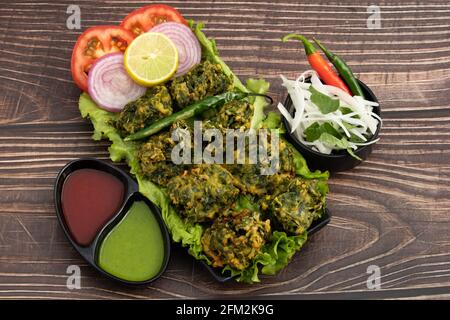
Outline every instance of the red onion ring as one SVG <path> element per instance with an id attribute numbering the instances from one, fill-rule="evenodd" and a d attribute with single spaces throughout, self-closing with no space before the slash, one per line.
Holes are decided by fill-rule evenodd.
<path id="1" fill-rule="evenodd" d="M 133 81 L 124 68 L 124 55 L 121 53 L 112 53 L 103 56 L 94 62 L 88 74 L 88 92 L 93 101 L 102 109 L 112 112 L 119 112 L 124 108 L 126 104 L 137 99 L 145 94 L 146 88 L 138 85 Z"/>
<path id="2" fill-rule="evenodd" d="M 201 47 L 197 38 L 190 28 L 183 24 L 172 22 L 164 22 L 166 23 L 159 24 L 152 28 L 149 32 L 157 32 L 165 34 L 168 38 L 172 40 L 178 49 L 179 59 L 179 65 L 175 77 L 180 76 L 186 73 L 194 66 L 200 63 L 201 57 Z"/>

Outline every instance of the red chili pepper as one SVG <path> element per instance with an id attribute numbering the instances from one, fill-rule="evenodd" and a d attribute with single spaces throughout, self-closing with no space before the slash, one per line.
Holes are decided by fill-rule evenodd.
<path id="1" fill-rule="evenodd" d="M 328 63 L 321 55 L 316 49 L 312 43 L 307 40 L 304 36 L 295 34 L 288 34 L 282 38 L 283 43 L 291 39 L 296 39 L 302 41 L 309 63 L 314 70 L 318 73 L 320 79 L 328 85 L 332 85 L 341 89 L 352 95 L 352 94 L 342 79 L 336 74 Z"/>

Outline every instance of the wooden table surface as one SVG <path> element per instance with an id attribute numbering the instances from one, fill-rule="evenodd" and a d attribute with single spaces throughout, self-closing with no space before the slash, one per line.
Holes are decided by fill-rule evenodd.
<path id="1" fill-rule="evenodd" d="M 34 0 L 14 1 L 1 0 L 0 9 L 0 299 L 25 298 L 79 299 L 247 297 L 251 296 L 309 298 L 391 298 L 405 297 L 450 298 L 450 4 L 447 0 L 437 1 L 310 1 L 238 1 L 226 0 L 166 1 L 181 10 L 185 17 L 204 21 L 207 25 L 206 34 L 216 38 L 222 57 L 242 79 L 252 76 L 264 77 L 272 83 L 270 93 L 277 101 L 287 96 L 281 86 L 279 74 L 294 77 L 307 68 L 304 52 L 297 43 L 281 44 L 279 37 L 294 30 L 310 37 L 316 36 L 346 60 L 360 78 L 371 87 L 381 102 L 384 125 L 379 142 L 368 160 L 353 170 L 332 176 L 330 180 L 329 208 L 334 215 L 330 224 L 313 237 L 278 276 L 264 278 L 260 284 L 250 286 L 236 283 L 219 284 L 182 249 L 175 248 L 167 272 L 152 285 L 136 288 L 123 287 L 103 277 L 85 263 L 67 241 L 56 219 L 53 203 L 53 185 L 58 170 L 70 160 L 85 156 L 108 159 L 107 142 L 91 141 L 92 126 L 80 117 L 77 102 L 80 92 L 70 77 L 70 59 L 73 43 L 83 29 L 100 24 L 117 24 L 131 10 L 141 6 L 145 2 L 116 0 L 90 1 L 79 0 L 49 1 Z M 81 9 L 82 30 L 69 30 L 66 26 L 66 10 L 69 4 L 78 4 Z M 69 290 L 66 286 L 68 265 L 80 265 L 82 274 L 81 290 Z M 367 6 L 375 3 L 381 7 L 381 29 L 367 29 Z M 370 264 L 381 269 L 381 290 L 369 290 L 366 284 Z"/>

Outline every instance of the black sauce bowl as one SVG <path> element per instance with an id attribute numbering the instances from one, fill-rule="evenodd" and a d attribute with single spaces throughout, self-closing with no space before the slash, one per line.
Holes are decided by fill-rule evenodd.
<path id="1" fill-rule="evenodd" d="M 163 273 L 167 267 L 169 261 L 171 249 L 171 242 L 169 233 L 162 217 L 160 209 L 148 199 L 138 192 L 138 186 L 136 182 L 132 177 L 122 170 L 106 162 L 91 158 L 82 158 L 69 163 L 61 169 L 56 179 L 54 189 L 54 199 L 57 218 L 61 226 L 66 237 L 79 254 L 93 267 L 102 274 L 123 284 L 128 285 L 137 285 L 148 284 L 159 278 Z M 144 201 L 147 205 L 158 222 L 164 241 L 164 250 L 165 256 L 159 273 L 150 279 L 143 281 L 128 281 L 117 277 L 108 273 L 98 266 L 97 259 L 100 246 L 102 241 L 111 230 L 121 221 L 135 201 Z M 86 168 L 100 170 L 110 174 L 118 178 L 124 184 L 124 197 L 122 205 L 118 210 L 98 232 L 93 241 L 87 246 L 80 246 L 73 238 L 64 217 L 61 200 L 62 190 L 65 181 L 69 175 L 77 170 Z"/>
<path id="2" fill-rule="evenodd" d="M 331 219 L 331 213 L 327 207 L 321 217 L 313 222 L 307 232 L 309 237 L 319 231 L 329 223 Z M 202 265 L 207 269 L 216 281 L 223 283 L 227 282 L 235 278 L 228 273 L 223 273 L 221 268 L 213 267 L 202 261 Z"/>
<path id="3" fill-rule="evenodd" d="M 331 172 L 337 172 L 349 170 L 360 164 L 362 161 L 353 157 L 345 150 L 334 151 L 330 154 L 324 154 L 314 150 L 310 147 L 303 144 L 291 131 L 290 123 L 283 117 L 281 118 L 286 129 L 286 138 L 303 156 L 306 160 L 310 169 L 317 170 L 327 170 Z M 364 160 L 371 154 L 373 148 L 373 144 L 362 146 L 354 151 L 355 155 Z M 358 81 L 364 93 L 366 100 L 379 103 L 375 95 L 370 88 L 361 81 L 359 79 Z M 294 112 L 293 102 L 288 94 L 284 106 L 292 116 Z M 377 139 L 381 128 L 381 123 L 379 123 L 375 134 L 367 141 L 369 142 Z M 379 106 L 377 107 L 373 107 L 373 112 L 381 117 L 381 111 Z"/>

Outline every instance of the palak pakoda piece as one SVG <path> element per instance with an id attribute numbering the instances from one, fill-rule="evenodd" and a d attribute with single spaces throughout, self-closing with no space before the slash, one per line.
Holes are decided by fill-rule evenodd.
<path id="1" fill-rule="evenodd" d="M 208 61 L 204 61 L 195 67 L 190 71 L 184 75 L 176 78 L 169 85 L 171 95 L 175 103 L 178 108 L 183 108 L 207 97 L 217 95 L 231 90 L 233 83 L 232 78 L 224 74 L 222 67 L 218 64 L 214 64 Z"/>
<path id="2" fill-rule="evenodd" d="M 256 145 L 245 145 L 246 151 L 245 149 L 246 164 L 227 164 L 223 166 L 231 172 L 238 182 L 237 185 L 244 193 L 260 197 L 263 199 L 262 203 L 264 204 L 264 199 L 266 199 L 267 195 L 272 195 L 279 192 L 280 185 L 285 184 L 295 177 L 295 168 L 292 151 L 283 139 L 279 139 L 278 147 L 279 151 L 278 156 L 272 155 L 280 160 L 273 163 L 277 164 L 275 171 L 271 174 L 266 175 L 262 174 L 262 163 L 252 164 L 248 162 L 249 148 L 257 148 L 257 150 L 253 149 L 253 152 L 257 152 L 257 157 L 256 161 L 260 162 L 261 150 L 258 150 L 258 145 L 261 141 Z M 268 160 L 273 161 L 271 153 L 271 136 L 269 132 L 267 136 L 268 142 L 264 144 L 268 159 Z M 234 162 L 237 163 L 237 157 L 239 153 L 235 153 L 235 158 Z M 270 164 L 266 164 L 266 169 Z M 267 208 L 267 204 L 264 206 Z"/>
<path id="3" fill-rule="evenodd" d="M 165 86 L 161 85 L 150 88 L 146 92 L 146 94 L 138 99 L 127 104 L 115 122 L 116 128 L 120 131 L 123 136 L 132 134 L 146 127 L 156 120 L 163 118 L 173 113 L 172 104 L 172 99 L 168 90 Z"/>
<path id="4" fill-rule="evenodd" d="M 258 165 L 248 164 L 238 165 L 232 164 L 234 165 L 223 165 L 229 171 L 230 171 L 237 181 L 236 185 L 240 190 L 246 194 L 257 196 L 263 196 L 271 192 L 271 188 L 270 181 L 273 176 L 267 175 L 262 175 L 260 172 L 260 168 Z"/>
<path id="5" fill-rule="evenodd" d="M 187 169 L 188 171 L 189 165 L 176 165 L 169 161 L 162 161 L 158 162 L 154 162 L 144 167 L 141 166 L 141 174 L 151 181 L 165 188 L 171 179 L 180 175 Z"/>
<path id="6" fill-rule="evenodd" d="M 279 142 L 279 156 L 280 160 L 279 165 L 280 165 L 279 170 L 280 173 L 286 173 L 295 176 L 295 166 L 293 153 L 290 146 L 288 145 L 284 139 L 280 139 Z"/>
<path id="7" fill-rule="evenodd" d="M 169 161 L 171 158 L 171 151 L 175 143 L 171 137 L 171 132 L 165 132 L 158 135 L 151 136 L 145 143 L 141 144 L 139 149 L 138 156 L 140 160 L 141 166 L 145 168 L 149 165 L 155 162 L 164 161 Z"/>
<path id="8" fill-rule="evenodd" d="M 237 270 L 243 270 L 250 266 L 253 259 L 261 252 L 262 248 L 270 236 L 271 229 L 269 220 L 262 221 L 258 213 L 245 210 L 238 212 L 233 212 L 223 216 L 215 220 L 211 227 L 207 228 L 204 232 L 201 240 L 204 252 L 212 261 L 213 267 L 221 267 L 228 265 Z"/>
<path id="9" fill-rule="evenodd" d="M 298 235 L 303 234 L 309 228 L 313 221 L 321 216 L 325 208 L 325 195 L 319 190 L 321 189 L 317 184 L 322 182 L 315 180 L 306 180 L 298 177 L 292 178 L 288 178 L 281 175 L 277 185 L 274 185 L 275 189 L 275 194 L 266 198 L 270 214 L 272 218 L 280 228 L 288 233 Z"/>
<path id="10" fill-rule="evenodd" d="M 174 130 L 179 129 L 187 130 L 190 135 L 192 128 L 184 121 L 178 121 L 171 126 L 170 130 L 150 137 L 146 142 L 140 145 L 138 152 L 138 156 L 141 174 L 145 176 L 154 182 L 162 186 L 166 185 L 170 179 L 183 173 L 188 167 L 187 165 L 175 165 L 171 160 L 172 150 L 176 143 L 172 138 L 172 134 Z"/>
<path id="11" fill-rule="evenodd" d="M 175 142 L 171 139 L 170 132 L 165 132 L 165 133 L 153 136 L 145 143 L 140 146 L 138 154 L 141 175 L 145 176 L 153 182 L 163 186 L 168 183 L 169 180 L 182 173 L 184 169 L 182 166 L 173 164 L 171 160 L 171 149 Z"/>
<path id="12" fill-rule="evenodd" d="M 237 129 L 246 130 L 250 129 L 251 119 L 253 115 L 254 111 L 253 105 L 251 105 L 248 101 L 242 100 L 235 100 L 224 105 L 216 112 L 209 118 L 205 122 L 204 127 L 207 129 L 212 128 L 216 128 L 220 130 L 224 133 L 226 129 Z"/>
<path id="13" fill-rule="evenodd" d="M 234 177 L 226 170 L 219 165 L 214 164 L 212 165 L 200 165 L 192 167 L 189 170 L 185 170 L 182 174 L 171 179 L 167 185 L 167 191 L 172 204 L 176 206 L 181 214 L 188 220 L 194 222 L 204 222 L 213 220 L 220 213 L 233 206 L 237 199 L 240 190 L 234 186 Z"/>

